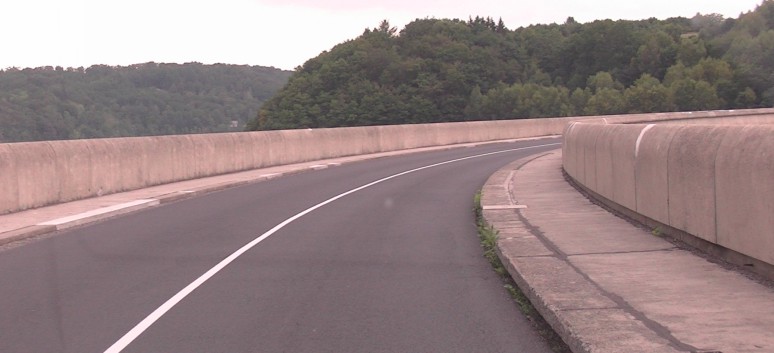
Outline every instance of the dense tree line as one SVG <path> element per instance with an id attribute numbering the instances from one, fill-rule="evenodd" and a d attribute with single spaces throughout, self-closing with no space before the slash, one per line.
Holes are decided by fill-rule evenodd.
<path id="1" fill-rule="evenodd" d="M 377 28 L 365 30 L 358 38 L 340 44 L 299 67 L 284 88 L 264 105 L 247 127 L 254 130 L 431 122 L 648 112 L 699 110 L 774 106 L 774 0 L 765 0 L 757 8 L 734 19 L 715 14 L 662 20 L 621 21 L 601 20 L 583 24 L 569 17 L 564 24 L 536 25 L 509 31 L 501 21 L 479 17 L 467 20 L 419 19 L 409 24 L 399 33 L 385 21 Z"/>
<path id="2" fill-rule="evenodd" d="M 246 122 L 256 114 L 260 106 L 287 82 L 291 72 L 268 67 L 227 65 L 223 64 L 205 65 L 197 63 L 177 64 L 160 64 L 152 62 L 124 67 L 98 65 L 85 68 L 44 67 L 23 69 L 10 68 L 0 72 L 0 142 L 88 138 L 214 132 L 242 130 Z"/>

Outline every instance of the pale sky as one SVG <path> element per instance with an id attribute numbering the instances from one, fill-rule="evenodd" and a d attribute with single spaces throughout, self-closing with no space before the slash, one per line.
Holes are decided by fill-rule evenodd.
<path id="1" fill-rule="evenodd" d="M 598 19 L 643 19 L 654 17 L 661 19 L 678 16 L 691 17 L 699 11 L 703 14 L 716 13 L 735 18 L 741 13 L 753 10 L 762 0 L 649 0 L 645 1 L 601 0 L 514 0 L 510 1 L 492 0 L 425 0 L 360 1 L 354 0 L 208 0 L 4 0 L 0 9 L 3 15 L 0 24 L 0 68 L 49 66 L 86 67 L 96 64 L 127 65 L 152 61 L 176 63 L 188 62 L 242 64 L 269 66 L 290 70 L 337 44 L 359 36 L 365 28 L 377 27 L 383 18 L 399 29 L 416 18 L 455 18 L 466 19 L 470 16 L 501 18 L 509 29 L 541 23 L 562 23 L 571 15 L 579 22 L 589 22 Z"/>

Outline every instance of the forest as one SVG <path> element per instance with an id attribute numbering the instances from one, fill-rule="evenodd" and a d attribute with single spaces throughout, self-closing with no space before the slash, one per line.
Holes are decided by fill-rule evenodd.
<path id="1" fill-rule="evenodd" d="M 731 19 L 715 14 L 664 19 L 626 20 L 601 20 L 580 24 L 571 17 L 561 24 L 534 25 L 511 30 L 500 20 L 478 17 L 466 19 L 416 19 L 399 32 L 385 20 L 380 25 L 309 60 L 295 71 L 287 84 L 263 106 L 247 126 L 247 130 L 262 130 L 502 119 L 746 108 L 774 106 L 774 0 L 765 0 L 753 10 Z"/>
<path id="2" fill-rule="evenodd" d="M 150 62 L 128 66 L 116 66 L 96 65 L 85 68 L 44 67 L 23 69 L 11 68 L 0 71 L 0 142 L 9 142 L 111 137 L 242 131 L 247 121 L 256 115 L 261 105 L 273 95 L 286 83 L 292 72 L 269 67 L 228 65 L 224 64 L 206 65 L 198 63 L 168 64 Z"/>

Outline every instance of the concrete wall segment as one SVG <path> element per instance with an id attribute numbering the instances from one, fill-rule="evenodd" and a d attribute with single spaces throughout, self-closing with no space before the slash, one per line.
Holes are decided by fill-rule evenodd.
<path id="1" fill-rule="evenodd" d="M 111 139 L 96 139 L 92 140 L 86 140 L 90 158 L 91 179 L 90 194 L 99 196 L 121 191 L 128 189 L 121 184 L 121 174 L 128 171 L 120 170 L 120 161 L 125 157 L 125 153 L 116 153 L 116 150 Z"/>
<path id="2" fill-rule="evenodd" d="M 644 115 L 592 117 L 565 127 L 563 161 L 566 172 L 578 182 L 601 196 L 651 219 L 766 263 L 774 264 L 774 161 L 774 109 L 766 108 L 742 111 L 682 112 Z M 643 133 L 644 123 L 659 122 Z"/>
<path id="3" fill-rule="evenodd" d="M 249 133 L 233 133 L 234 137 L 235 143 L 241 156 L 241 170 L 246 170 L 253 169 L 258 162 L 256 158 L 257 157 L 258 143 L 257 139 L 253 139 Z"/>
<path id="4" fill-rule="evenodd" d="M 240 171 L 249 169 L 249 165 L 251 164 L 252 155 L 249 147 L 249 143 L 247 140 L 240 137 L 239 134 L 233 133 L 228 133 L 228 135 L 231 140 L 232 144 L 232 150 L 230 154 L 228 154 L 232 156 L 232 165 L 234 169 Z"/>
<path id="5" fill-rule="evenodd" d="M 774 126 L 731 127 L 717 150 L 715 183 L 716 191 L 717 227 L 717 243 L 725 247 L 743 253 L 767 263 L 774 264 Z"/>
<path id="6" fill-rule="evenodd" d="M 562 135 L 565 137 L 565 143 L 562 144 L 562 161 L 565 172 L 574 177 L 577 174 L 576 171 L 577 166 L 575 157 L 576 155 L 576 147 L 575 142 L 577 141 L 575 138 L 573 128 L 576 122 L 571 122 L 566 125 Z"/>
<path id="7" fill-rule="evenodd" d="M 15 157 L 15 173 L 17 177 L 18 194 L 18 202 L 16 209 L 21 210 L 38 207 L 58 201 L 59 194 L 57 177 L 56 156 L 50 142 L 9 143 L 10 151 Z"/>
<path id="8" fill-rule="evenodd" d="M 91 155 L 89 147 L 89 140 L 75 140 L 73 141 L 50 141 L 49 143 L 56 157 L 51 161 L 55 164 L 58 185 L 57 189 L 59 201 L 65 202 L 78 199 L 84 197 L 81 195 L 94 195 L 91 189 L 91 183 L 83 180 L 92 180 Z"/>
<path id="9" fill-rule="evenodd" d="M 112 140 L 113 142 L 114 154 L 122 156 L 118 159 L 121 183 L 123 190 L 128 190 L 137 188 L 146 185 L 148 165 L 147 161 L 148 155 L 148 148 L 144 139 L 138 138 L 117 138 Z"/>
<path id="10" fill-rule="evenodd" d="M 169 136 L 157 136 L 149 138 L 149 144 L 151 147 L 148 154 L 148 170 L 149 180 L 147 181 L 148 185 L 156 185 L 170 182 L 177 174 L 177 170 L 180 169 L 178 157 L 178 151 L 182 146 L 182 141 L 176 141 Z"/>
<path id="11" fill-rule="evenodd" d="M 609 136 L 611 150 L 613 169 L 613 199 L 619 204 L 632 210 L 636 210 L 635 165 L 635 158 L 636 142 L 642 131 L 647 128 L 647 125 L 614 125 L 609 131 L 612 136 Z"/>
<path id="12" fill-rule="evenodd" d="M 591 165 L 586 168 L 586 178 L 596 186 L 594 190 L 599 194 L 611 200 L 617 201 L 614 194 L 615 178 L 615 167 L 613 164 L 613 139 L 615 131 L 613 127 L 620 125 L 593 124 L 593 127 L 596 134 L 594 141 L 593 158 L 594 168 L 593 173 L 589 173 Z M 589 151 L 587 151 L 585 164 L 593 160 L 589 158 Z M 593 178 L 589 177 L 593 174 Z M 592 142 L 590 137 L 589 142 Z"/>
<path id="13" fill-rule="evenodd" d="M 567 136 L 564 143 L 570 143 L 574 144 L 574 148 L 576 152 L 575 160 L 576 160 L 575 178 L 582 182 L 585 180 L 585 171 L 586 167 L 585 160 L 585 154 L 586 146 L 583 145 L 589 143 L 586 139 L 583 138 L 585 127 L 585 125 L 578 125 L 573 128 L 574 141 L 568 141 Z"/>
<path id="14" fill-rule="evenodd" d="M 0 214 L 9 213 L 18 208 L 19 202 L 19 191 L 16 155 L 10 144 L 0 144 Z"/>
<path id="15" fill-rule="evenodd" d="M 207 146 L 206 150 L 209 155 L 203 156 L 189 152 L 195 150 L 195 143 L 198 142 L 198 136 L 206 136 L 204 135 L 185 135 L 179 139 L 172 137 L 169 141 L 174 147 L 175 154 L 174 157 L 175 172 L 172 177 L 172 181 L 189 179 L 201 177 L 207 175 L 207 172 L 214 171 L 218 163 L 214 161 L 217 156 L 214 145 Z M 207 139 L 216 139 L 208 136 Z"/>
<path id="16" fill-rule="evenodd" d="M 647 130 L 642 136 L 637 152 L 635 164 L 636 183 L 635 188 L 637 202 L 635 211 L 659 222 L 669 225 L 668 162 L 669 147 L 677 130 L 671 127 L 663 125 L 653 125 L 653 127 Z"/>
<path id="17" fill-rule="evenodd" d="M 598 159 L 604 158 L 604 155 L 597 155 L 596 148 L 599 135 L 605 130 L 601 125 L 591 124 L 589 125 L 581 125 L 581 129 L 578 133 L 578 137 L 583 143 L 578 147 L 581 149 L 583 156 L 583 160 L 579 162 L 583 164 L 584 167 L 582 173 L 584 182 L 597 186 L 598 182 L 597 174 L 598 170 L 597 166 L 599 162 Z"/>
<path id="18" fill-rule="evenodd" d="M 711 242 L 717 243 L 715 228 L 715 182 L 714 178 L 715 170 L 715 154 L 727 130 L 722 126 L 697 126 L 685 125 L 679 127 L 671 142 L 668 159 L 669 180 L 668 184 L 670 225 Z"/>

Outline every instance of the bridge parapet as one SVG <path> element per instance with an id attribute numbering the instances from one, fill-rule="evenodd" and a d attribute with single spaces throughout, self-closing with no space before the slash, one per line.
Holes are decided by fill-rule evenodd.
<path id="1" fill-rule="evenodd" d="M 739 123 L 739 116 L 745 116 L 748 120 L 767 121 L 774 109 L 758 110 L 624 115 L 599 117 L 531 119 L 449 123 L 232 133 L 16 143 L 0 144 L 0 214 L 172 182 L 272 166 L 348 156 L 426 147 L 562 134 L 568 123 L 576 121 L 610 123 L 606 128 L 596 124 L 570 125 L 565 152 L 565 169 L 578 181 L 600 191 L 634 210 L 640 209 L 658 219 L 680 219 L 680 211 L 663 205 L 671 196 L 673 205 L 679 193 L 669 195 L 660 190 L 681 189 L 673 172 L 670 185 L 663 172 L 685 162 L 676 158 L 662 159 L 663 148 L 670 149 L 676 130 L 659 125 L 644 135 L 638 160 L 631 156 L 643 126 L 619 124 L 679 121 L 700 122 L 704 119 L 729 119 Z M 768 163 L 764 169 L 748 165 L 738 167 L 756 171 L 744 174 L 766 190 L 767 199 L 756 195 L 756 212 L 742 212 L 745 217 L 772 210 L 771 155 L 766 154 L 749 163 Z M 722 219 L 718 220 L 715 233 L 707 232 L 709 238 L 715 237 L 738 248 L 737 239 L 727 239 L 726 229 L 747 229 L 752 223 Z M 705 224 L 688 211 L 684 211 L 688 228 L 693 229 Z M 739 213 L 740 208 L 722 203 L 717 210 L 729 215 Z M 756 148 L 770 154 L 771 135 Z M 748 160 L 741 157 L 724 158 L 722 163 L 741 163 Z M 726 178 L 733 178 L 734 172 L 716 176 L 723 188 Z M 685 192 L 688 203 L 696 203 L 697 197 Z M 728 137 L 724 143 L 730 146 L 737 142 Z M 735 192 L 720 188 L 717 195 Z M 735 127 L 749 133 L 744 127 Z"/>
<path id="2" fill-rule="evenodd" d="M 361 127 L 188 135 L 12 143 L 0 144 L 0 214 L 173 182 L 253 169 L 332 158 L 425 147 L 550 135 L 560 135 L 569 118 L 542 119 Z"/>
<path id="3" fill-rule="evenodd" d="M 608 205 L 656 228 L 656 232 L 667 231 L 687 242 L 723 256 L 730 261 L 750 266 L 771 278 L 774 272 L 774 157 L 774 108 L 710 113 L 695 112 L 696 119 L 672 119 L 652 124 L 642 124 L 633 119 L 630 124 L 612 123 L 596 120 L 570 123 L 564 131 L 563 162 L 565 171 L 575 182 Z"/>

